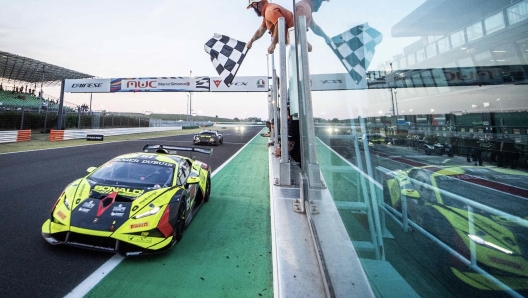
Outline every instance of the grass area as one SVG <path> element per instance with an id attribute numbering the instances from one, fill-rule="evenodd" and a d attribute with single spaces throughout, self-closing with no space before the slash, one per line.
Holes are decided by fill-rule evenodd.
<path id="1" fill-rule="evenodd" d="M 155 132 L 114 136 L 109 136 L 104 138 L 104 141 L 99 142 L 90 141 L 86 141 L 86 139 L 80 139 L 51 142 L 49 140 L 49 134 L 44 134 L 37 130 L 32 131 L 31 141 L 26 142 L 8 143 L 0 143 L 0 153 L 7 153 L 54 148 L 85 145 L 91 145 L 111 142 L 141 139 L 179 135 L 193 134 L 202 130 L 202 128 L 198 128 L 194 129 L 176 130 L 171 131 Z"/>

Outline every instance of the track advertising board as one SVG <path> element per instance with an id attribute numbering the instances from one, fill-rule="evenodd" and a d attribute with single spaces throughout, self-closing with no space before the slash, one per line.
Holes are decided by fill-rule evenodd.
<path id="1" fill-rule="evenodd" d="M 334 73 L 332 74 L 314 74 L 310 75 L 311 87 L 312 92 L 313 91 L 338 90 L 353 90 L 366 89 L 367 87 L 365 80 L 361 80 L 360 84 L 356 84 L 350 76 L 346 73 Z"/>
<path id="2" fill-rule="evenodd" d="M 110 92 L 192 92 L 209 91 L 209 77 L 151 77 L 149 78 L 115 78 L 111 79 Z"/>
<path id="3" fill-rule="evenodd" d="M 66 79 L 64 85 L 64 92 L 77 93 L 106 93 L 110 92 L 110 85 L 111 79 Z"/>
<path id="4" fill-rule="evenodd" d="M 220 77 L 210 77 L 210 91 L 213 92 L 267 92 L 269 88 L 268 79 L 266 76 L 241 76 L 234 78 L 230 87 L 228 87 L 225 85 Z"/>

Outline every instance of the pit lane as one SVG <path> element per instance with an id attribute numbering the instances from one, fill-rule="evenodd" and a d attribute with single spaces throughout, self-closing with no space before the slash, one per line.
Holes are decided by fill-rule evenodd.
<path id="1" fill-rule="evenodd" d="M 62 246 L 51 246 L 44 241 L 40 234 L 42 223 L 48 218 L 53 204 L 67 184 L 84 175 L 88 167 L 97 166 L 118 155 L 141 150 L 146 143 L 192 146 L 192 134 L 169 137 L 158 137 L 154 139 L 145 139 L 85 146 L 6 154 L 0 155 L 0 179 L 2 186 L 0 193 L 1 210 L 0 217 L 4 220 L 0 231 L 3 239 L 0 251 L 0 297 L 63 297 L 114 255 Z M 214 151 L 212 156 L 196 154 L 197 159 L 208 163 L 214 170 L 218 168 L 258 133 L 262 127 L 247 127 L 244 131 L 229 129 L 221 129 L 224 139 L 224 144 L 212 147 Z"/>

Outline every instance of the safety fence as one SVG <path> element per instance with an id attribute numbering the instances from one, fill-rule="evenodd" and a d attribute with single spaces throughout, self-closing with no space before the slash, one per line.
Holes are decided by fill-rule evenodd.
<path id="1" fill-rule="evenodd" d="M 30 141 L 31 137 L 31 130 L 20 130 L 16 131 L 0 131 L 0 143 L 6 143 L 19 142 Z"/>
<path id="2" fill-rule="evenodd" d="M 136 128 L 127 128 L 105 129 L 96 129 L 74 130 L 51 130 L 49 141 L 57 141 L 87 138 L 88 135 L 92 135 L 111 136 L 132 134 L 141 133 L 155 132 L 175 130 L 181 130 L 183 127 L 140 127 Z"/>

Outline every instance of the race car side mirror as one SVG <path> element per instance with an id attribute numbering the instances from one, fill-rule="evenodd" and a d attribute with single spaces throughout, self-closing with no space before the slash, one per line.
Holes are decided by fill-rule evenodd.
<path id="1" fill-rule="evenodd" d="M 190 184 L 195 184 L 200 182 L 200 178 L 198 177 L 190 177 L 187 179 L 187 183 Z"/>
<path id="2" fill-rule="evenodd" d="M 89 167 L 87 170 L 88 173 L 92 173 L 97 167 Z"/>

